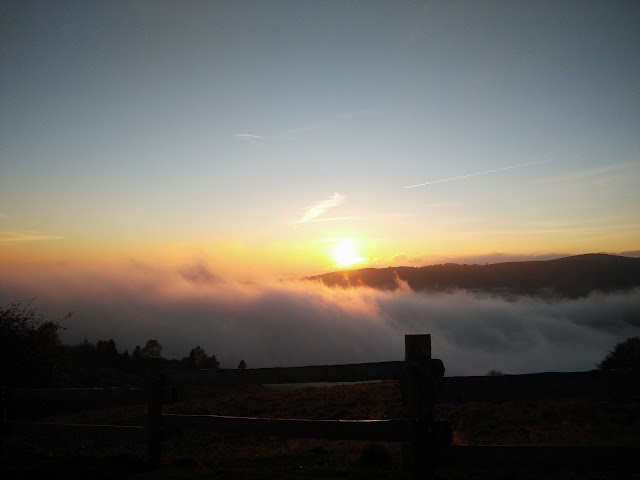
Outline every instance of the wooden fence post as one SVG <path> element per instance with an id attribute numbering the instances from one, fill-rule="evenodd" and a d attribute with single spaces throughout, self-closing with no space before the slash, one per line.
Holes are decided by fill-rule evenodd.
<path id="1" fill-rule="evenodd" d="M 160 358 L 150 358 L 148 368 L 148 393 L 146 423 L 146 438 L 147 442 L 146 453 L 146 462 L 149 467 L 153 468 L 158 466 L 160 460 L 161 444 L 162 395 L 164 385 L 164 377 L 160 371 Z"/>
<path id="2" fill-rule="evenodd" d="M 0 444 L 1 444 L 5 433 L 8 419 L 8 390 L 5 386 L 0 389 Z"/>
<path id="3" fill-rule="evenodd" d="M 433 453 L 429 431 L 433 418 L 433 405 L 434 401 L 432 389 L 432 381 L 430 383 L 431 337 L 428 333 L 421 335 L 405 335 L 405 365 L 407 381 L 409 429 L 409 442 L 406 450 L 405 459 L 410 469 L 410 475 L 412 479 L 420 479 L 431 478 L 433 473 Z"/>
<path id="4" fill-rule="evenodd" d="M 8 391 L 7 387 L 2 387 L 0 390 L 0 421 L 3 423 L 7 422 L 8 418 Z"/>

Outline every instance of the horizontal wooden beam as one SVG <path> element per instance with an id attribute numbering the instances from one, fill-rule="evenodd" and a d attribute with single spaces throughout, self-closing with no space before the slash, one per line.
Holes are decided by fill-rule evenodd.
<path id="1" fill-rule="evenodd" d="M 204 415 L 190 415 L 162 414 L 163 425 L 166 429 L 177 428 L 181 429 L 188 427 L 223 433 L 245 434 L 263 436 L 282 436 L 294 438 L 306 438 L 340 440 L 354 440 L 396 442 L 403 442 L 407 440 L 408 428 L 407 421 L 403 419 L 383 420 L 314 420 L 292 419 L 277 419 Z"/>
<path id="2" fill-rule="evenodd" d="M 463 377 L 445 377 L 437 391 L 437 402 L 456 402 L 522 400 L 556 399 L 574 397 L 609 398 L 615 397 L 626 398 L 640 393 L 640 372 L 626 371 L 608 371 L 595 370 L 584 372 L 556 373 L 545 373 L 514 375 Z"/>
<path id="3" fill-rule="evenodd" d="M 637 470 L 637 460 L 640 456 L 640 447 L 604 446 L 501 446 L 453 445 L 436 451 L 434 458 L 437 468 L 460 470 L 473 470 L 496 469 L 523 471 L 557 469 L 631 472 Z M 389 420 L 299 420 L 285 419 L 281 420 L 243 417 L 232 417 L 193 415 L 163 415 L 164 432 L 169 435 L 174 429 L 195 428 L 224 433 L 284 436 L 294 438 L 311 438 L 335 440 L 352 440 L 402 442 L 407 440 L 407 421 L 403 419 Z M 92 425 L 10 421 L 5 423 L 5 433 L 58 438 L 121 441 L 145 441 L 145 428 L 140 426 Z"/>
<path id="4" fill-rule="evenodd" d="M 191 375 L 176 372 L 175 379 L 178 383 L 182 380 L 192 383 L 206 383 L 222 385 L 249 384 L 315 383 L 328 382 L 357 382 L 381 380 L 398 380 L 403 376 L 404 361 L 388 362 L 336 365 L 332 365 L 246 369 L 245 370 L 235 369 L 202 370 L 197 372 L 198 378 Z M 170 376 L 170 381 L 174 382 L 174 376 Z"/>
<path id="5" fill-rule="evenodd" d="M 6 433 L 13 434 L 35 436 L 44 436 L 58 438 L 69 438 L 99 440 L 121 440 L 144 441 L 145 437 L 145 429 L 141 426 L 92 425 L 86 424 L 68 424 L 36 422 L 9 421 L 2 424 L 6 427 Z"/>
<path id="6" fill-rule="evenodd" d="M 557 372 L 513 375 L 444 377 L 439 387 L 436 402 L 456 402 L 522 400 L 533 400 L 578 397 L 606 398 L 627 397 L 640 394 L 640 373 L 622 370 L 603 371 L 595 370 L 584 372 Z M 244 384 L 250 385 L 291 383 L 356 382 L 380 380 L 403 380 L 405 375 L 404 361 L 337 365 L 248 369 L 244 370 L 234 369 L 206 370 L 173 376 L 170 381 L 178 383 L 195 383 L 225 386 Z M 441 361 L 433 358 L 434 362 L 441 366 Z"/>
<path id="7" fill-rule="evenodd" d="M 113 404 L 121 403 L 125 404 L 142 403 L 146 402 L 148 393 L 146 389 L 136 388 L 126 388 L 108 387 L 106 388 L 37 388 L 33 389 L 25 388 L 7 388 L 7 401 L 14 403 L 45 402 L 57 402 L 71 405 L 85 403 L 94 403 Z M 174 396 L 172 389 L 166 388 L 163 393 L 163 401 L 167 403 L 171 402 Z"/>
<path id="8" fill-rule="evenodd" d="M 522 400 L 533 400 L 576 397 L 609 398 L 626 398 L 640 394 L 640 373 L 626 370 L 614 370 L 608 371 L 594 370 L 585 372 L 559 372 L 494 376 L 444 377 L 438 389 L 437 402 L 456 402 Z M 287 383 L 350 382 L 389 379 L 393 380 L 402 379 L 404 374 L 404 362 L 383 362 L 364 364 L 254 369 L 241 370 L 233 369 L 194 372 L 198 383 L 208 383 L 221 385 Z M 70 405 L 91 402 L 107 404 L 128 403 L 144 403 L 147 399 L 147 390 L 138 388 L 111 388 L 7 388 L 7 398 L 10 403 L 47 402 L 58 402 Z M 163 402 L 168 403 L 175 399 L 175 390 L 166 387 L 163 396 Z"/>
<path id="9" fill-rule="evenodd" d="M 637 464 L 640 453 L 640 447 L 603 446 L 498 446 L 454 445 L 435 453 L 436 466 L 447 469 L 464 470 L 503 469 L 529 471 L 534 470 L 538 471 L 564 469 L 578 471 L 582 470 L 611 471 L 637 471 Z"/>

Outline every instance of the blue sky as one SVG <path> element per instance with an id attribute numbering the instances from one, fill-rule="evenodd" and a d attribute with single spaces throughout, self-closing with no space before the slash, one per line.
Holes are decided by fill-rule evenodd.
<path id="1" fill-rule="evenodd" d="M 484 253 L 531 254 L 637 250 L 640 236 L 640 56 L 640 7 L 637 2 L 501 2 L 5 2 L 0 8 L 0 261 L 72 261 L 76 256 L 130 258 L 153 251 L 152 258 L 199 252 L 215 263 L 259 264 L 278 275 L 332 270 L 331 245 L 350 237 L 368 265 L 388 265 L 397 257 L 409 262 Z M 302 223 L 311 209 L 320 207 L 321 213 Z M 438 181 L 411 190 L 403 187 Z"/>

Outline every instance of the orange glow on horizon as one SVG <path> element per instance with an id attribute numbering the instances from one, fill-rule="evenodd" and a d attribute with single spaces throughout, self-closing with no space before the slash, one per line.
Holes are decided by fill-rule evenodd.
<path id="1" fill-rule="evenodd" d="M 553 253 L 563 255 L 604 252 L 615 253 L 637 249 L 635 241 L 611 235 L 607 242 L 599 242 L 587 237 L 578 243 L 559 234 L 541 233 L 537 235 L 457 235 L 444 231 L 427 233 L 429 241 L 416 245 L 416 241 L 392 239 L 381 232 L 369 231 L 352 232 L 341 231 L 329 236 L 301 235 L 283 240 L 274 236 L 257 238 L 248 241 L 230 237 L 177 241 L 163 241 L 159 239 L 137 239 L 114 241 L 67 237 L 55 240 L 0 244 L 0 277 L 8 277 L 14 275 L 34 276 L 47 271 L 123 272 L 132 267 L 157 267 L 179 272 L 182 268 L 196 263 L 206 265 L 217 275 L 223 278 L 240 280 L 291 279 L 315 275 L 346 268 L 381 267 L 405 265 L 418 266 L 458 260 L 465 257 L 499 253 L 506 255 L 539 255 Z"/>

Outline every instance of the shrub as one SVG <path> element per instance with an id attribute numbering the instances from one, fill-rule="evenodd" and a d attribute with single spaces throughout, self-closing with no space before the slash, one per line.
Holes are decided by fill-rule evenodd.
<path id="1" fill-rule="evenodd" d="M 597 366 L 597 368 L 606 370 L 611 369 L 640 369 L 640 337 L 634 336 L 616 344 L 613 350 L 609 352 L 606 356 Z"/>
<path id="2" fill-rule="evenodd" d="M 140 351 L 140 356 L 145 357 L 161 357 L 163 346 L 159 343 L 157 339 L 151 339 L 146 342 L 144 347 Z"/>
<path id="3" fill-rule="evenodd" d="M 56 364 L 58 359 L 60 342 L 59 333 L 63 328 L 61 324 L 63 320 L 67 319 L 71 316 L 70 312 L 60 320 L 48 320 L 32 306 L 34 299 L 12 302 L 0 308 L 0 363 L 2 367 L 0 377 L 0 385 L 17 386 L 35 385 L 42 386 L 54 384 L 56 380 Z"/>
<path id="4" fill-rule="evenodd" d="M 207 356 L 206 351 L 198 345 L 190 351 L 189 357 L 184 357 L 181 361 L 184 367 L 194 369 L 218 369 L 220 364 L 215 355 Z"/>

